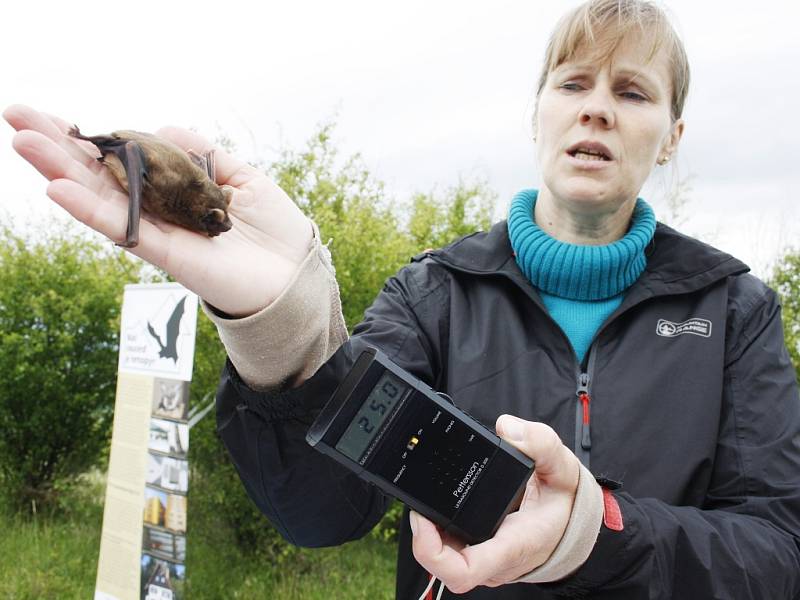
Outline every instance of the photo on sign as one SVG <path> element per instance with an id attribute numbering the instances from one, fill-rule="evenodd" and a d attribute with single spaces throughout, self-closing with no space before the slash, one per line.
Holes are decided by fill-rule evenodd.
<path id="1" fill-rule="evenodd" d="M 186 493 L 188 490 L 188 477 L 189 473 L 187 461 L 148 453 L 148 466 L 146 476 L 146 483 L 164 488 L 168 490 Z"/>
<path id="2" fill-rule="evenodd" d="M 150 423 L 148 448 L 156 451 L 170 454 L 177 457 L 184 458 L 188 452 L 189 432 L 188 424 L 171 421 L 155 418 L 151 418 Z"/>
<path id="3" fill-rule="evenodd" d="M 145 490 L 145 504 L 143 520 L 145 524 L 164 527 L 178 533 L 185 533 L 186 527 L 187 497 L 182 495 L 170 494 L 146 485 Z"/>
<path id="4" fill-rule="evenodd" d="M 187 511 L 187 497 L 174 494 L 167 494 L 166 505 L 164 520 L 164 526 L 173 531 L 180 533 L 185 533 L 186 529 Z"/>
<path id="5" fill-rule="evenodd" d="M 188 411 L 189 383 L 185 381 L 160 378 L 155 378 L 153 389 L 152 415 L 158 417 L 164 417 L 173 419 L 186 420 Z"/>
<path id="6" fill-rule="evenodd" d="M 185 596 L 185 566 L 157 558 L 147 554 L 143 554 L 141 560 L 141 600 L 182 600 Z"/>
<path id="7" fill-rule="evenodd" d="M 143 533 L 143 541 L 142 548 L 144 552 L 150 553 L 157 557 L 180 562 L 184 562 L 186 555 L 186 538 L 182 535 L 175 535 L 166 531 L 145 525 Z"/>
<path id="8" fill-rule="evenodd" d="M 175 559 L 175 536 L 168 532 L 147 526 L 143 527 L 143 537 L 142 550 L 170 560 Z"/>
<path id="9" fill-rule="evenodd" d="M 165 521 L 167 505 L 167 493 L 149 487 L 145 487 L 145 500 L 143 520 L 145 524 L 160 526 L 165 526 Z"/>

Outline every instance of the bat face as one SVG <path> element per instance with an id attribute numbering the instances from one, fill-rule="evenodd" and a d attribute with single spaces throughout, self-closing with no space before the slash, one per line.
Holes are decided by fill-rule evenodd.
<path id="1" fill-rule="evenodd" d="M 213 237 L 231 229 L 232 225 L 228 212 L 233 188 L 217 185 L 214 179 L 213 150 L 201 156 L 191 151 L 187 152 L 172 143 L 150 134 L 127 130 L 116 131 L 109 135 L 88 137 L 81 134 L 76 126 L 69 132 L 71 136 L 90 141 L 101 151 L 101 160 L 128 193 L 130 200 L 128 232 L 125 245 L 131 247 L 138 241 L 138 221 L 140 208 L 176 225 Z"/>
<path id="2" fill-rule="evenodd" d="M 206 189 L 202 195 L 206 200 L 204 207 L 206 210 L 199 220 L 202 224 L 206 233 L 210 236 L 216 236 L 223 232 L 230 230 L 233 225 L 227 211 L 231 198 L 231 194 L 230 190 L 222 189 L 209 180 L 205 184 Z"/>

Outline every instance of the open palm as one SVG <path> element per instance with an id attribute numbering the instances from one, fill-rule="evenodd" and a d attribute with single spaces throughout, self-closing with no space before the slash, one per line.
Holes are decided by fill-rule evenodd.
<path id="1" fill-rule="evenodd" d="M 312 233 L 309 221 L 281 189 L 260 171 L 218 149 L 216 153 L 216 182 L 235 188 L 228 213 L 234 225 L 231 230 L 213 238 L 186 230 L 144 213 L 140 227 L 139 244 L 128 251 L 162 269 L 214 306 L 234 316 L 253 314 L 274 300 L 288 284 L 308 251 Z M 2 114 L 17 132 L 12 147 L 50 181 L 46 194 L 78 220 L 115 241 L 124 240 L 127 222 L 128 197 L 111 174 L 96 158 L 99 154 L 94 146 L 67 136 L 70 123 L 22 105 L 13 105 Z M 185 149 L 202 153 L 214 147 L 209 141 L 190 131 L 168 126 L 155 133 Z"/>

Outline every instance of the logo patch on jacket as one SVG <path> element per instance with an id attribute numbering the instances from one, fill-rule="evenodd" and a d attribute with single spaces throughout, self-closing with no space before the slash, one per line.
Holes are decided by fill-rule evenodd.
<path id="1" fill-rule="evenodd" d="M 693 318 L 681 323 L 676 323 L 663 319 L 659 319 L 656 328 L 656 332 L 659 336 L 668 337 L 676 337 L 683 334 L 691 334 L 709 338 L 711 334 L 712 324 L 710 320 L 698 318 Z"/>

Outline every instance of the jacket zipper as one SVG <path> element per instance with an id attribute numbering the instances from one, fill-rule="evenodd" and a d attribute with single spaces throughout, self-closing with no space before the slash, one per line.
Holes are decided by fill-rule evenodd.
<path id="1" fill-rule="evenodd" d="M 592 380 L 595 360 L 594 343 L 591 344 L 584 361 L 585 367 L 581 366 L 578 371 L 577 376 L 576 403 L 575 438 L 575 447 L 574 452 L 584 466 L 589 470 L 592 444 L 591 435 L 591 404 L 590 385 Z"/>
<path id="2" fill-rule="evenodd" d="M 524 287 L 520 286 L 523 291 L 544 314 L 550 321 L 570 349 L 578 369 L 576 374 L 578 386 L 576 392 L 576 421 L 574 452 L 586 468 L 590 470 L 591 436 L 590 408 L 591 400 L 589 388 L 593 375 L 595 360 L 595 346 L 600 334 L 610 322 L 639 302 L 628 306 L 621 312 L 619 306 L 597 330 L 584 358 L 583 364 L 579 363 L 577 356 L 567 335 L 552 317 L 538 296 L 531 295 Z M 427 255 L 437 262 L 444 263 L 446 267 L 473 275 L 486 273 L 472 271 L 463 267 L 452 264 L 438 256 Z M 519 285 L 513 278 L 504 273 L 494 273 L 500 275 Z"/>
<path id="3" fill-rule="evenodd" d="M 609 324 L 634 307 L 654 297 L 648 285 L 649 294 L 640 293 L 634 302 L 626 303 L 627 297 L 622 303 L 606 320 L 594 334 L 594 338 L 583 362 L 588 366 L 579 365 L 576 375 L 578 382 L 576 408 L 575 453 L 588 470 L 591 447 L 591 399 L 589 387 L 592 381 L 594 366 L 594 350 L 597 340 L 602 332 Z M 451 263 L 448 259 L 428 252 L 427 256 L 448 268 L 474 275 L 502 276 L 519 287 L 550 320 L 571 350 L 577 365 L 578 360 L 567 336 L 550 315 L 538 296 L 534 294 L 508 273 L 499 271 L 488 272 L 466 268 L 462 266 Z M 741 272 L 740 268 L 729 273 L 733 274 Z M 586 422 L 584 426 L 584 412 Z"/>

